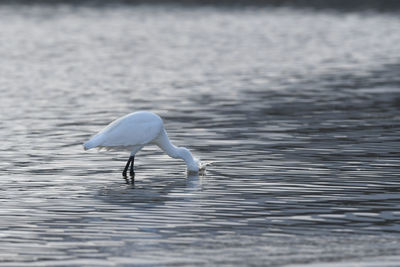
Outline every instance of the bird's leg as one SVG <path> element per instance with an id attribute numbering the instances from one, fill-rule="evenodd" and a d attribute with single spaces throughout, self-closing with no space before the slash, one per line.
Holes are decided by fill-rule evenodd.
<path id="1" fill-rule="evenodd" d="M 127 172 L 129 167 L 130 162 L 131 164 L 132 158 L 130 157 L 127 162 L 125 167 L 122 173 L 122 174 L 125 178 L 127 176 Z"/>
<path id="2" fill-rule="evenodd" d="M 130 159 L 131 160 L 130 173 L 130 174 L 133 178 L 135 174 L 134 169 L 134 156 L 131 156 Z"/>

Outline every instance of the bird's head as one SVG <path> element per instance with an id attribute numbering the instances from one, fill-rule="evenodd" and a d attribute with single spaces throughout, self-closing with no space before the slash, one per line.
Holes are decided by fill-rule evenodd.
<path id="1" fill-rule="evenodd" d="M 191 153 L 187 148 L 181 147 L 178 150 L 179 155 L 185 162 L 187 166 L 187 170 L 190 172 L 198 172 L 199 170 L 199 160 L 195 159 Z"/>

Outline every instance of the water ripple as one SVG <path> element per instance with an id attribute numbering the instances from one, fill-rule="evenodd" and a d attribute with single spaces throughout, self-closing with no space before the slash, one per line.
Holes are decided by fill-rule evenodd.
<path id="1" fill-rule="evenodd" d="M 188 8 L 157 6 L 74 7 L 65 5 L 53 6 L 4 6 L 0 7 L 1 34 L 0 55 L 2 59 L 0 83 L 0 135 L 3 142 L 0 151 L 0 266 L 229 265 L 254 265 L 273 266 L 324 262 L 347 263 L 374 257 L 380 259 L 399 254 L 400 233 L 399 146 L 399 65 L 400 19 L 390 14 L 337 13 L 271 8 L 248 9 Z M 119 116 L 140 109 L 152 109 L 163 117 L 170 137 L 178 145 L 188 146 L 202 160 L 214 162 L 202 176 L 187 176 L 182 162 L 169 158 L 153 146 L 137 154 L 135 180 L 123 179 L 120 174 L 128 155 L 116 152 L 83 152 L 81 144 L 103 126 Z"/>

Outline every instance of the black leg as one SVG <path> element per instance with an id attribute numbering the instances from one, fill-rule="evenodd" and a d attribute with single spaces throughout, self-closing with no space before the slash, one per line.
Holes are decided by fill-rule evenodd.
<path id="1" fill-rule="evenodd" d="M 131 156 L 130 159 L 131 159 L 130 174 L 133 178 L 135 174 L 134 171 L 134 156 Z"/>
<path id="2" fill-rule="evenodd" d="M 122 173 L 122 174 L 125 178 L 127 176 L 127 172 L 129 167 L 129 165 L 132 159 L 130 158 L 132 157 L 130 157 L 127 162 L 125 167 Z"/>

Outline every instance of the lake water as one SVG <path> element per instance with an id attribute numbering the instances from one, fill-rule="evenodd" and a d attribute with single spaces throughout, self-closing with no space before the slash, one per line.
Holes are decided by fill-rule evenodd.
<path id="1" fill-rule="evenodd" d="M 317 11 L 281 8 L 234 8 L 151 6 L 77 7 L 67 6 L 25 6 L 1 5 L 0 10 L 0 139 L 0 266 L 184 266 L 286 266 L 397 266 L 400 259 L 400 17 L 393 13 Z M 204 175 L 187 177 L 183 162 L 168 157 L 155 147 L 148 147 L 137 154 L 135 184 L 123 179 L 121 173 L 129 154 L 124 152 L 83 151 L 82 143 L 114 119 L 137 110 L 151 110 L 161 115 L 173 144 L 189 147 L 199 159 L 215 162 Z"/>

